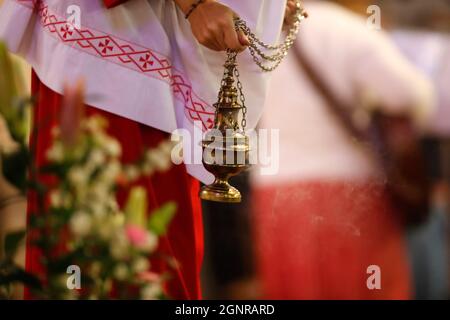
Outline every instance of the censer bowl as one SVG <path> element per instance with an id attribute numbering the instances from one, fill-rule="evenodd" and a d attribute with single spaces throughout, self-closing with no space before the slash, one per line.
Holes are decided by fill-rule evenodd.
<path id="1" fill-rule="evenodd" d="M 200 194 L 200 199 L 218 202 L 233 203 L 240 203 L 242 199 L 241 193 L 234 187 L 229 184 L 228 180 L 232 177 L 237 175 L 248 169 L 250 167 L 249 160 L 249 148 L 247 143 L 243 145 L 234 145 L 230 148 L 217 148 L 211 153 L 214 157 L 216 152 L 223 152 L 224 163 L 220 164 L 212 162 L 208 162 L 204 157 L 202 162 L 206 170 L 215 176 L 215 180 L 212 184 L 202 187 Z M 235 162 L 230 164 L 226 162 L 226 155 L 232 153 L 233 153 Z M 204 141 L 202 144 L 204 150 L 209 147 L 210 141 Z M 238 163 L 237 159 L 244 159 L 243 163 Z"/>

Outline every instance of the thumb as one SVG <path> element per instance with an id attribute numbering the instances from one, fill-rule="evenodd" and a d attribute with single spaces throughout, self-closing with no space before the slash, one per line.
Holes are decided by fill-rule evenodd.
<path id="1" fill-rule="evenodd" d="M 250 42 L 248 38 L 241 29 L 240 31 L 239 29 L 238 34 L 238 39 L 241 45 L 245 46 L 249 46 L 250 44 Z"/>
<path id="2" fill-rule="evenodd" d="M 248 38 L 242 30 L 237 30 L 238 39 L 241 45 L 244 46 L 249 46 L 250 44 L 250 42 Z M 240 17 L 234 12 L 233 13 L 233 18 L 235 19 Z"/>

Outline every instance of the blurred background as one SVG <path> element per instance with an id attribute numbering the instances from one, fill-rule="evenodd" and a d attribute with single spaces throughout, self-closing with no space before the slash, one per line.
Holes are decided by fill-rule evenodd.
<path id="1" fill-rule="evenodd" d="M 255 169 L 234 182 L 244 191 L 246 202 L 232 207 L 204 202 L 206 249 L 203 277 L 204 293 L 206 298 L 339 299 L 449 299 L 449 240 L 450 124 L 450 100 L 448 86 L 450 82 L 450 2 L 446 0 L 403 0 L 375 1 L 353 0 L 331 1 L 310 0 L 304 2 L 309 17 L 304 23 L 297 41 L 297 48 L 274 74 L 265 113 L 259 127 L 266 129 L 280 129 L 280 173 L 273 177 L 262 177 Z M 364 122 L 364 113 L 354 112 L 369 106 L 389 115 L 407 115 L 419 128 L 420 134 L 417 138 L 426 161 L 426 174 L 431 186 L 429 196 L 430 206 L 420 223 L 409 223 L 404 219 L 399 219 L 388 192 L 376 172 L 373 154 L 380 150 L 370 145 L 368 150 L 355 144 L 340 116 L 335 114 L 341 106 L 330 107 L 337 99 L 352 117 Z M 380 288 L 368 289 L 371 264 L 380 267 Z M 305 71 L 305 67 L 322 81 L 320 85 Z"/>
<path id="2" fill-rule="evenodd" d="M 261 177 L 256 169 L 234 180 L 234 184 L 242 191 L 245 201 L 238 206 L 204 202 L 205 242 L 206 249 L 202 274 L 204 298 L 217 299 L 449 299 L 449 222 L 450 144 L 450 0 L 388 0 L 381 1 L 349 0 L 335 1 L 305 0 L 305 7 L 309 14 L 298 38 L 296 49 L 275 73 L 271 84 L 266 112 L 259 128 L 280 130 L 280 173 L 275 176 Z M 407 116 L 420 132 L 419 141 L 426 163 L 426 174 L 431 184 L 428 209 L 419 223 L 410 223 L 398 213 L 386 187 L 386 176 L 377 160 L 378 148 L 355 140 L 343 119 L 353 119 L 356 124 L 367 123 L 367 114 L 375 109 L 389 116 Z M 20 65 L 25 79 L 30 79 L 30 67 L 17 57 L 13 59 Z M 370 266 L 379 267 L 380 283 L 373 280 Z M 23 222 L 1 221 L 0 228 Z M 23 203 L 22 207 L 4 208 L 0 210 L 22 210 Z M 336 115 L 344 111 L 348 116 Z"/>

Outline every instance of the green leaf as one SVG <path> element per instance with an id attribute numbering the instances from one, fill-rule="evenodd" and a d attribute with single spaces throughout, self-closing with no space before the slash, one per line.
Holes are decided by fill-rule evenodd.
<path id="1" fill-rule="evenodd" d="M 17 92 L 14 79 L 14 73 L 12 63 L 5 44 L 0 41 L 0 70 L 2 71 L 0 74 L 0 113 L 6 118 L 7 122 L 11 122 L 13 117 L 13 112 L 12 108 L 13 98 L 17 96 Z"/>
<path id="2" fill-rule="evenodd" d="M 139 186 L 137 187 L 133 187 L 130 192 L 125 208 L 124 213 L 125 211 L 126 222 L 129 224 L 133 224 L 145 228 L 147 224 L 146 218 L 148 205 L 147 197 L 147 193 L 145 188 Z"/>
<path id="3" fill-rule="evenodd" d="M 160 208 L 155 210 L 151 215 L 149 219 L 148 228 L 151 231 L 160 236 L 165 235 L 167 232 L 168 227 L 173 218 L 175 214 L 177 209 L 177 205 L 173 202 L 169 202 Z"/>
<path id="4" fill-rule="evenodd" d="M 5 238 L 5 253 L 7 257 L 11 257 L 16 251 L 20 243 L 24 238 L 26 234 L 26 230 L 21 230 L 23 231 L 12 232 L 14 233 L 9 233 Z"/>
<path id="5" fill-rule="evenodd" d="M 8 53 L 5 43 L 0 42 L 0 113 L 5 118 L 12 136 L 19 139 L 19 141 L 25 143 L 27 134 L 26 135 L 28 124 L 26 114 L 22 112 L 19 108 L 21 104 L 20 101 L 25 93 L 23 89 L 26 87 L 20 77 L 21 73 L 16 62 L 13 61 Z"/>

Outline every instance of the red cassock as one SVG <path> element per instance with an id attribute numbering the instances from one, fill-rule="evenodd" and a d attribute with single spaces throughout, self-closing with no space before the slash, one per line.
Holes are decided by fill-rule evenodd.
<path id="1" fill-rule="evenodd" d="M 173 167 L 165 173 L 157 173 L 140 183 L 147 189 L 149 201 L 149 210 L 154 209 L 169 201 L 177 202 L 177 212 L 171 224 L 167 235 L 160 242 L 159 250 L 167 256 L 174 257 L 179 267 L 175 270 L 164 262 L 152 262 L 152 266 L 160 272 L 168 271 L 171 275 L 171 279 L 167 284 L 167 294 L 173 299 L 201 299 L 201 293 L 199 276 L 203 253 L 203 235 L 201 209 L 201 204 L 198 196 L 199 182 L 187 174 L 184 164 Z M 86 106 L 86 116 L 99 114 L 109 121 L 109 134 L 116 138 L 122 145 L 122 161 L 126 163 L 138 160 L 145 147 L 154 148 L 163 140 L 168 138 L 168 134 L 136 122 L 98 109 L 90 106 Z M 45 163 L 46 153 L 51 144 L 51 128 L 58 124 L 62 96 L 45 86 L 33 71 L 32 84 L 32 94 L 37 99 L 34 113 L 35 143 L 36 160 L 38 166 Z M 39 263 L 39 252 L 29 245 L 27 249 L 26 265 L 27 269 L 36 274 L 42 273 L 42 268 Z M 29 198 L 28 215 L 30 216 L 36 206 L 36 200 L 31 194 Z M 126 190 L 118 198 L 120 204 L 126 199 Z M 27 290 L 25 298 L 32 298 Z"/>

